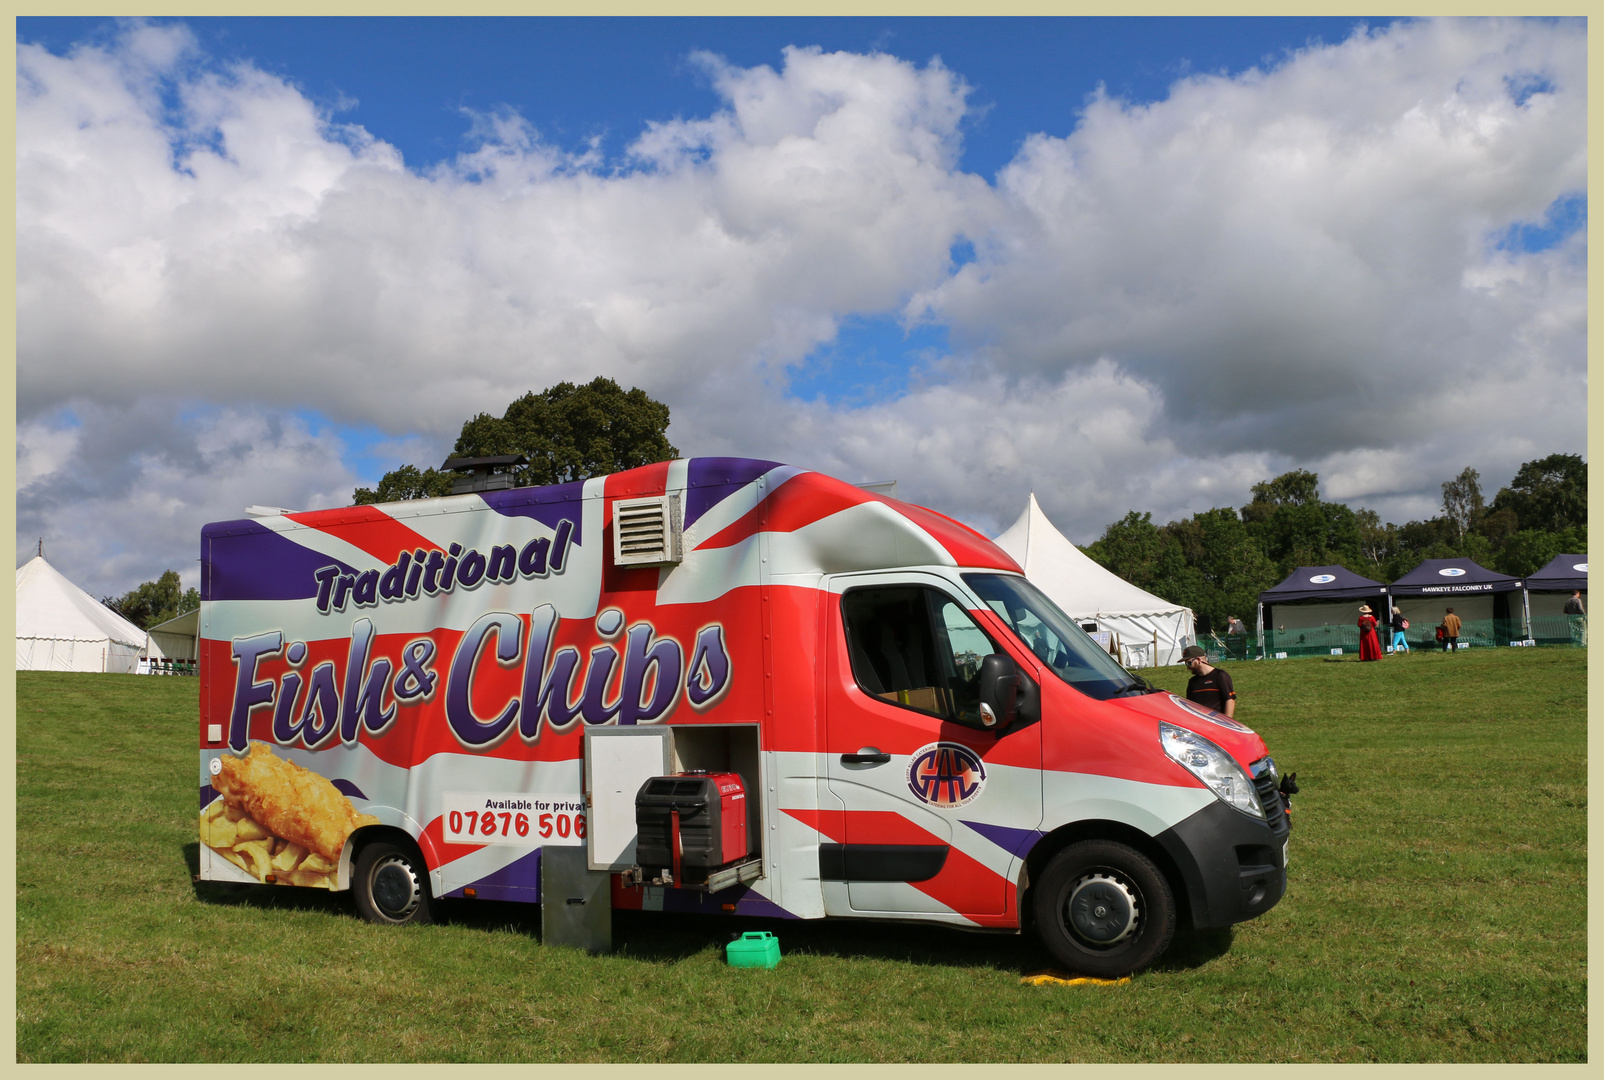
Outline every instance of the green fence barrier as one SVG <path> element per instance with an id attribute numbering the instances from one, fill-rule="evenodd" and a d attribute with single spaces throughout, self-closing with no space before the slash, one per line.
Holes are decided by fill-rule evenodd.
<path id="1" fill-rule="evenodd" d="M 1585 647 L 1587 643 L 1586 616 L 1545 615 L 1531 617 L 1532 638 L 1540 645 L 1569 645 L 1579 647 Z"/>
<path id="2" fill-rule="evenodd" d="M 1319 627 L 1267 631 L 1265 642 L 1268 657 L 1284 652 L 1289 658 L 1331 654 L 1332 649 L 1341 648 L 1344 656 L 1359 654 L 1359 632 L 1356 625 L 1328 625 Z M 1458 641 L 1460 646 L 1472 648 L 1505 647 L 1523 638 L 1521 623 L 1517 618 L 1463 621 Z M 1586 617 L 1552 616 L 1534 616 L 1531 620 L 1531 639 L 1541 646 L 1563 646 L 1582 647 L 1586 645 Z M 1436 624 L 1423 625 L 1414 622 L 1404 635 L 1410 651 L 1442 649 L 1442 644 L 1435 638 Z M 1393 639 L 1390 630 L 1380 627 L 1378 634 L 1384 651 Z"/>

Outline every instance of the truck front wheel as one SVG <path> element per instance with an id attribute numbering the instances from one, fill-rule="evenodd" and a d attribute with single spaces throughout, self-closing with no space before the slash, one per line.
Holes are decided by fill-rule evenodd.
<path id="1" fill-rule="evenodd" d="M 1126 976 L 1150 965 L 1162 955 L 1173 937 L 1176 921 L 1175 903 L 1168 881 L 1151 860 L 1135 849 L 1115 841 L 1085 840 L 1070 845 L 1051 858 L 1033 892 L 1033 908 L 1038 936 L 1057 961 L 1083 975 L 1107 978 Z"/>
<path id="2" fill-rule="evenodd" d="M 432 902 L 424 865 L 416 853 L 401 845 L 387 840 L 374 840 L 360 849 L 355 863 L 352 886 L 358 910 L 367 921 L 381 925 L 425 924 L 432 921 Z"/>

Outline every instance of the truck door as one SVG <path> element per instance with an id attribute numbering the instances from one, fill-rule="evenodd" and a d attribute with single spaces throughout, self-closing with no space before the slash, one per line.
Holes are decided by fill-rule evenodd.
<path id="1" fill-rule="evenodd" d="M 987 924 L 1012 922 L 1019 857 L 1042 820 L 1041 724 L 1015 725 L 999 735 L 980 726 L 977 670 L 984 655 L 1002 650 L 968 612 L 981 604 L 945 578 L 904 574 L 844 575 L 833 580 L 826 623 L 826 793 L 822 793 L 820 872 L 829 913 L 956 913 Z"/>

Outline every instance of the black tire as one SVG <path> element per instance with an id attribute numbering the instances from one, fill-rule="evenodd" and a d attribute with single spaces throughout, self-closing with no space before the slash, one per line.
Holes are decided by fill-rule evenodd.
<path id="1" fill-rule="evenodd" d="M 352 887 L 358 910 L 367 921 L 380 925 L 396 926 L 414 924 L 427 924 L 433 921 L 433 904 L 425 864 L 412 848 L 387 840 L 375 840 L 362 847 L 355 860 Z"/>
<path id="2" fill-rule="evenodd" d="M 1052 857 L 1031 894 L 1037 935 L 1056 960 L 1074 972 L 1109 979 L 1131 974 L 1155 963 L 1169 946 L 1176 928 L 1176 907 L 1169 883 L 1153 862 L 1136 849 L 1115 841 L 1089 840 L 1073 843 Z"/>

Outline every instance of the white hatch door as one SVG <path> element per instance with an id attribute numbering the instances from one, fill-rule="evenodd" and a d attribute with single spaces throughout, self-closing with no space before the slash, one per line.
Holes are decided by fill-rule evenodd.
<path id="1" fill-rule="evenodd" d="M 607 727 L 584 731 L 584 781 L 588 815 L 587 848 L 589 869 L 614 872 L 625 870 L 636 862 L 636 837 L 635 796 L 647 779 L 672 772 L 673 733 L 671 728 L 655 727 Z"/>

